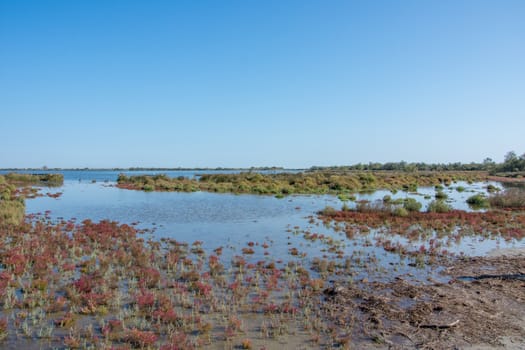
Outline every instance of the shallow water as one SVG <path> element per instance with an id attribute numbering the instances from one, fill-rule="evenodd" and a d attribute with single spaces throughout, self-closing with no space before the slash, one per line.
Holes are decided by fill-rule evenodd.
<path id="1" fill-rule="evenodd" d="M 209 251 L 220 246 L 228 247 L 231 255 L 240 254 L 240 250 L 249 242 L 270 244 L 271 257 L 285 260 L 289 256 L 289 248 L 295 247 L 309 258 L 326 255 L 326 246 L 319 242 L 306 241 L 301 237 L 304 231 L 326 235 L 333 238 L 346 255 L 359 254 L 366 256 L 380 257 L 385 264 L 399 262 L 399 257 L 371 244 L 377 232 L 350 239 L 332 229 L 309 219 L 326 206 L 340 208 L 343 203 L 333 195 L 296 195 L 278 199 L 271 196 L 222 194 L 200 192 L 188 193 L 166 192 L 148 192 L 125 190 L 114 187 L 119 171 L 64 171 L 64 185 L 56 188 L 42 188 L 41 194 L 63 192 L 59 198 L 41 197 L 25 201 L 27 214 L 43 213 L 49 210 L 51 219 L 75 219 L 79 222 L 85 219 L 98 220 L 107 219 L 129 224 L 138 222 L 138 228 L 153 229 L 153 239 L 170 238 L 189 243 L 199 240 L 204 242 L 203 247 Z M 483 255 L 495 248 L 525 246 L 525 242 L 508 242 L 497 240 L 464 237 L 458 246 L 447 247 L 449 251 L 471 255 Z M 448 196 L 447 200 L 455 209 L 470 210 L 465 200 L 475 193 L 486 193 L 487 183 L 473 183 L 457 182 L 443 190 Z M 434 199 L 435 188 L 418 188 L 418 193 L 381 191 L 356 195 L 357 200 L 381 200 L 386 195 L 390 195 L 392 199 L 412 197 L 421 202 L 424 210 L 429 202 Z M 168 176 L 198 176 L 199 171 L 171 171 Z M 264 258 L 262 249 L 255 245 L 253 258 Z M 458 185 L 467 188 L 464 192 L 457 192 Z M 355 203 L 349 202 L 351 208 Z M 129 172 L 136 175 L 140 172 Z"/>

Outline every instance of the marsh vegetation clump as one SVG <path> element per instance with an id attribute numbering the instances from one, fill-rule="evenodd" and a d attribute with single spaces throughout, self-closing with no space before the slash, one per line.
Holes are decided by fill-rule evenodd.
<path id="1" fill-rule="evenodd" d="M 437 190 L 435 194 L 435 198 L 438 200 L 444 200 L 448 198 L 448 195 L 444 192 L 441 190 Z"/>
<path id="2" fill-rule="evenodd" d="M 403 202 L 403 208 L 409 212 L 418 212 L 421 210 L 422 206 L 422 204 L 414 198 L 405 198 Z"/>
<path id="3" fill-rule="evenodd" d="M 30 185 L 51 186 L 59 186 L 63 185 L 64 177 L 62 174 L 37 174 L 9 173 L 5 175 L 5 180 L 10 183 L 17 185 L 22 185 L 26 186 Z"/>
<path id="4" fill-rule="evenodd" d="M 337 210 L 331 206 L 327 206 L 319 212 L 320 215 L 331 216 L 336 214 L 337 212 Z"/>
<path id="5" fill-rule="evenodd" d="M 485 195 L 481 194 L 476 194 L 474 195 L 469 197 L 466 201 L 469 205 L 470 206 L 475 209 L 479 209 L 488 208 L 490 205 L 488 198 Z"/>
<path id="6" fill-rule="evenodd" d="M 149 175 L 127 176 L 123 174 L 119 175 L 117 182 L 119 188 L 149 191 L 175 191 L 186 192 L 201 191 L 221 193 L 243 193 L 263 195 L 285 196 L 292 194 L 338 194 L 341 201 L 356 200 L 352 193 L 370 193 L 380 189 L 389 189 L 394 193 L 398 190 L 413 192 L 417 191 L 418 186 L 431 186 L 455 179 L 470 181 L 486 179 L 486 174 L 479 172 L 429 172 L 413 173 L 389 171 L 342 171 L 314 170 L 294 173 L 263 174 L 255 172 L 244 172 L 232 174 L 203 174 L 196 178 L 187 178 L 183 177 L 171 178 L 161 174 L 155 175 Z"/>
<path id="7" fill-rule="evenodd" d="M 7 182 L 6 178 L 0 175 L 0 229 L 13 225 L 17 225 L 21 223 L 25 214 L 25 203 L 24 198 L 16 188 L 15 186 Z"/>
<path id="8" fill-rule="evenodd" d="M 488 199 L 491 207 L 498 208 L 517 209 L 521 209 L 525 208 L 525 190 L 520 188 L 509 188 L 504 191 L 491 195 Z"/>
<path id="9" fill-rule="evenodd" d="M 454 209 L 447 203 L 443 200 L 442 200 L 437 199 L 430 202 L 427 207 L 427 212 L 432 213 L 445 213 L 449 212 Z"/>
<path id="10" fill-rule="evenodd" d="M 488 184 L 486 188 L 488 193 L 492 193 L 499 192 L 500 190 L 500 188 L 492 184 Z"/>
<path id="11" fill-rule="evenodd" d="M 403 217 L 407 217 L 409 215 L 409 211 L 404 207 L 397 207 L 393 210 L 393 214 L 396 216 Z"/>
<path id="12" fill-rule="evenodd" d="M 0 273 L 0 341 L 9 341 L 10 347 L 20 334 L 44 348 L 168 348 L 195 349 L 217 344 L 227 348 L 229 344 L 242 344 L 243 348 L 258 348 L 268 342 L 282 342 L 284 338 L 300 332 L 306 334 L 298 340 L 300 344 L 306 344 L 309 337 L 318 333 L 304 325 L 314 322 L 320 327 L 320 343 L 328 345 L 329 339 L 322 330 L 328 327 L 321 316 L 319 296 L 326 281 L 310 276 L 304 253 L 295 247 L 289 247 L 289 260 L 286 264 L 270 256 L 265 260 L 251 257 L 270 247 L 266 243 L 248 242 L 241 256 L 235 255 L 228 264 L 228 258 L 221 258 L 222 246 L 209 255 L 199 240 L 189 244 L 169 239 L 153 241 L 131 226 L 105 220 L 98 223 L 86 220 L 81 223 L 70 221 L 53 222 L 47 217 L 33 217 L 33 219 L 9 230 L 0 230 L 0 259 L 2 266 Z M 325 275 L 334 274 L 339 267 L 334 261 L 326 261 Z"/>

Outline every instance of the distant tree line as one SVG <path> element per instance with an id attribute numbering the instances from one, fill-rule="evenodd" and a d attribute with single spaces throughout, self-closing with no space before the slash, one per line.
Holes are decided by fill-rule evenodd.
<path id="1" fill-rule="evenodd" d="M 496 163 L 490 158 L 486 158 L 480 163 L 473 162 L 469 163 L 463 163 L 459 162 L 451 163 L 435 163 L 413 162 L 409 163 L 404 161 L 396 162 L 379 163 L 377 162 L 361 163 L 345 166 L 330 166 L 328 167 L 314 166 L 308 169 L 312 171 L 321 170 L 348 171 L 402 171 L 406 172 L 421 171 L 487 171 L 492 173 L 503 172 L 518 172 L 525 171 L 525 153 L 518 157 L 514 151 L 510 151 L 505 156 L 503 163 Z"/>
<path id="2" fill-rule="evenodd" d="M 525 171 L 525 153 L 519 156 L 513 151 L 511 151 L 506 154 L 504 158 L 504 163 L 498 164 L 495 170 L 498 172 L 520 172 Z"/>

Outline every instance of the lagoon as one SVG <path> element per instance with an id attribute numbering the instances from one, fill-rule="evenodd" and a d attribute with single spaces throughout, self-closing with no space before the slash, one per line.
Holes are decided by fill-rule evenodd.
<path id="1" fill-rule="evenodd" d="M 306 242 L 302 237 L 304 232 L 313 232 L 331 237 L 348 256 L 356 253 L 381 256 L 389 262 L 399 259 L 368 242 L 378 240 L 377 233 L 373 231 L 368 235 L 349 239 L 333 228 L 324 225 L 314 218 L 317 212 L 328 206 L 340 208 L 343 202 L 333 195 L 294 195 L 279 199 L 272 196 L 241 194 L 221 194 L 202 192 L 185 193 L 179 192 L 148 192 L 120 189 L 115 186 L 119 171 L 99 170 L 95 171 L 72 170 L 61 172 L 65 178 L 63 186 L 54 188 L 42 188 L 41 193 L 63 193 L 59 198 L 44 196 L 26 201 L 26 214 L 46 214 L 53 220 L 75 220 L 79 222 L 86 219 L 97 221 L 105 219 L 135 225 L 139 228 L 148 230 L 153 239 L 169 238 L 185 242 L 203 241 L 203 249 L 210 251 L 220 246 L 230 247 L 230 255 L 237 254 L 249 242 L 266 243 L 271 245 L 273 255 L 287 259 L 290 247 L 298 247 L 301 252 L 310 257 L 325 255 L 326 248 L 319 242 Z M 447 248 L 452 252 L 470 255 L 483 255 L 498 247 L 524 247 L 523 242 L 471 237 L 465 237 L 457 245 Z M 488 194 L 486 188 L 489 182 L 476 183 L 456 182 L 442 190 L 448 195 L 447 201 L 456 209 L 471 211 L 466 202 L 467 198 L 476 193 Z M 384 190 L 367 193 L 356 194 L 356 200 L 378 201 L 388 194 L 394 199 L 412 197 L 423 203 L 423 211 L 434 196 L 436 190 L 432 187 L 419 187 L 417 193 L 401 191 L 394 193 Z M 183 176 L 188 177 L 199 176 L 203 171 L 136 171 L 124 172 L 129 175 L 136 175 L 164 173 L 171 177 Z M 263 252 L 256 250 L 253 258 L 263 258 Z M 356 202 L 348 202 L 349 207 L 354 207 Z M 461 192 L 457 191 L 458 186 L 466 188 Z M 490 183 L 501 188 L 501 183 Z M 398 241 L 400 237 L 389 237 Z M 223 171 L 230 174 L 236 171 Z"/>

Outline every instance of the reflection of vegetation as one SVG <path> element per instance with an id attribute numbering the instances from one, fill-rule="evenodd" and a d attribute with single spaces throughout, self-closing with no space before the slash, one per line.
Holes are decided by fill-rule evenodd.
<path id="1" fill-rule="evenodd" d="M 489 202 L 487 198 L 487 197 L 482 194 L 477 194 L 468 198 L 466 201 L 472 208 L 476 209 L 480 209 L 489 207 Z"/>
<path id="2" fill-rule="evenodd" d="M 203 191 L 225 193 L 242 193 L 275 195 L 302 194 L 339 194 L 341 200 L 352 200 L 350 193 L 363 192 L 372 192 L 378 189 L 401 190 L 415 191 L 418 186 L 431 186 L 451 183 L 455 181 L 481 181 L 486 179 L 486 174 L 482 172 L 416 172 L 412 173 L 387 171 L 367 172 L 310 171 L 299 173 L 288 173 L 266 174 L 247 172 L 235 174 L 206 174 L 197 179 L 192 179 L 183 177 L 171 178 L 165 175 L 151 175 L 129 176 L 122 174 L 118 176 L 118 186 L 122 188 L 149 191 L 178 191 L 182 192 Z"/>

